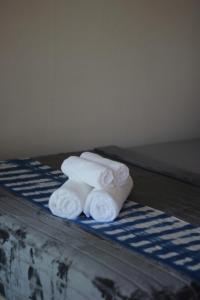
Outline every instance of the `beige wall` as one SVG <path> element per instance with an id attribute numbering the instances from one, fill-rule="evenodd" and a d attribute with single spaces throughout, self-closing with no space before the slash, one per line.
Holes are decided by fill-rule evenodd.
<path id="1" fill-rule="evenodd" d="M 200 0 L 194 0 L 31 0 L 0 0 L 0 158 L 28 155 L 46 154 L 111 144 L 128 146 L 193 137 L 200 135 L 200 18 Z"/>

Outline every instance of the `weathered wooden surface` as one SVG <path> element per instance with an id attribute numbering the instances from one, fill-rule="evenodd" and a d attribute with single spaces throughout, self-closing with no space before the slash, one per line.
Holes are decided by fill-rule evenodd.
<path id="1" fill-rule="evenodd" d="M 165 267 L 138 254 L 123 248 L 109 241 L 103 240 L 98 237 L 86 232 L 73 223 L 54 217 L 35 205 L 23 199 L 19 199 L 3 189 L 0 189 L 0 278 L 0 293 L 9 300 L 24 300 L 28 299 L 41 300 L 57 299 L 82 300 L 114 299 L 123 300 L 179 299 L 181 300 L 200 299 L 199 288 L 187 278 L 171 269 Z M 138 168 L 133 170 L 135 177 L 135 189 L 131 196 L 132 200 L 161 209 L 176 215 L 179 210 L 179 216 L 188 220 L 192 218 L 193 224 L 198 217 L 196 210 L 197 205 L 196 192 L 195 188 L 184 187 L 184 183 L 177 187 L 178 182 L 170 179 L 162 178 Z M 57 169 L 66 155 L 59 155 L 40 158 L 40 161 Z M 194 200 L 194 206 L 192 210 L 186 199 L 189 194 Z M 180 209 L 183 204 L 184 208 Z"/>

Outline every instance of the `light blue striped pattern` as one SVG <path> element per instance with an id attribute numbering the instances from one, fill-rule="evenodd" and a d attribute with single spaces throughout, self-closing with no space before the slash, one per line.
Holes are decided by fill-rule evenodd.
<path id="1" fill-rule="evenodd" d="M 166 214 L 160 211 L 147 206 L 144 206 L 132 201 L 127 201 L 118 217 L 114 222 L 108 223 L 100 223 L 93 220 L 82 215 L 75 222 L 87 230 L 116 242 L 134 251 L 136 251 L 174 268 L 188 275 L 195 280 L 200 281 L 200 227 L 196 227 L 175 217 Z M 51 193 L 64 183 L 67 178 L 59 171 L 53 170 L 48 166 L 41 165 L 41 163 L 30 159 L 22 160 L 0 161 L 0 184 L 14 193 L 22 197 L 39 205 L 48 210 L 48 201 Z"/>

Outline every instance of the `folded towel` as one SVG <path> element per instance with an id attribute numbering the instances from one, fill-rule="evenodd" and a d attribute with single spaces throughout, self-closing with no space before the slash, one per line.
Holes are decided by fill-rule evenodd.
<path id="1" fill-rule="evenodd" d="M 52 194 L 49 200 L 49 208 L 54 215 L 58 216 L 63 218 L 74 219 L 79 215 L 82 213 L 86 199 L 88 195 L 92 189 L 90 186 L 82 182 L 78 182 L 73 180 L 69 180 L 66 182 Z"/>
<path id="2" fill-rule="evenodd" d="M 126 183 L 122 186 L 115 187 L 113 188 L 109 188 L 105 190 L 93 189 L 89 194 L 86 200 L 84 208 L 84 212 L 87 217 L 91 216 L 91 217 L 100 222 L 104 222 L 113 221 L 118 215 L 122 207 L 124 202 L 125 202 L 133 187 L 133 181 L 131 177 L 129 176 Z"/>
<path id="3" fill-rule="evenodd" d="M 82 158 L 86 159 L 90 161 L 96 162 L 110 168 L 113 172 L 114 176 L 114 185 L 118 186 L 123 185 L 126 181 L 129 175 L 129 170 L 127 166 L 125 164 L 115 161 L 105 158 L 97 154 L 89 152 L 84 152 L 79 156 Z"/>
<path id="4" fill-rule="evenodd" d="M 113 186 L 113 174 L 112 170 L 100 164 L 89 161 L 79 157 L 73 156 L 72 156 L 68 158 L 62 163 L 61 169 L 63 173 L 67 175 L 70 179 L 76 179 L 76 180 L 84 182 L 89 185 L 93 187 L 100 188 L 105 188 L 111 186 Z"/>

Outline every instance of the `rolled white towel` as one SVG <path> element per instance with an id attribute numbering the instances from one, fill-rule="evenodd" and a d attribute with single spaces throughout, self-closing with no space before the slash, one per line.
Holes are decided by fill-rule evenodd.
<path id="1" fill-rule="evenodd" d="M 54 215 L 58 216 L 63 218 L 74 219 L 79 215 L 82 213 L 85 203 L 87 197 L 90 192 L 91 192 L 92 188 L 88 185 L 82 182 L 78 182 L 70 179 L 59 188 L 52 194 L 49 200 L 49 208 Z"/>
<path id="2" fill-rule="evenodd" d="M 113 173 L 111 169 L 100 164 L 86 160 L 82 158 L 76 156 L 72 156 L 68 158 L 62 163 L 61 169 L 63 173 L 69 177 L 69 178 L 78 180 L 86 183 L 87 184 L 97 188 L 105 188 L 111 186 L 113 186 L 113 177 L 114 179 Z"/>
<path id="3" fill-rule="evenodd" d="M 113 221 L 118 215 L 123 205 L 130 193 L 132 188 L 133 188 L 133 181 L 131 177 L 129 176 L 127 180 L 125 185 L 104 190 L 93 189 L 89 194 L 86 200 L 84 208 L 84 212 L 87 217 L 91 216 L 91 217 L 100 222 L 104 222 Z"/>
<path id="4" fill-rule="evenodd" d="M 96 162 L 110 168 L 113 172 L 114 176 L 114 183 L 116 186 L 120 186 L 124 184 L 126 181 L 129 175 L 129 170 L 127 166 L 125 164 L 115 161 L 105 158 L 97 154 L 89 152 L 84 152 L 79 156 L 82 158 L 86 159 L 90 161 Z"/>

